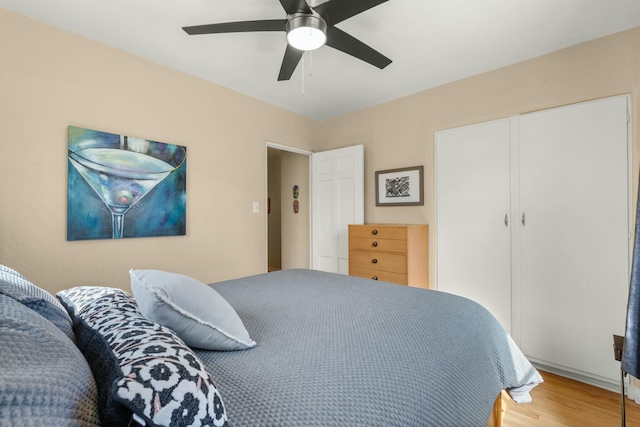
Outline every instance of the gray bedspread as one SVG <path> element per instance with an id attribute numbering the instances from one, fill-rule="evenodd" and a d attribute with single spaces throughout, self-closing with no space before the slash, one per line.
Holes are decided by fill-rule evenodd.
<path id="1" fill-rule="evenodd" d="M 83 356 L 70 338 L 52 323 L 18 300 L 0 293 L 0 427 L 99 427 L 100 423 L 97 406 L 98 394 L 95 382 L 90 369 Z"/>
<path id="2" fill-rule="evenodd" d="M 463 298 L 440 292 L 413 288 L 353 277 L 308 270 L 288 270 L 211 284 L 237 311 L 257 346 L 250 350 L 231 352 L 197 351 L 198 355 L 208 367 L 221 393 L 232 426 L 403 426 L 485 426 L 500 390 L 511 389 L 513 397 L 524 402 L 529 398 L 528 390 L 543 380 L 494 317 L 478 304 Z"/>

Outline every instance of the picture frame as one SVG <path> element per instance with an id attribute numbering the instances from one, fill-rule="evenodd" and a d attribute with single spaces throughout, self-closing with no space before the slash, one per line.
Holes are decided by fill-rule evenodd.
<path id="1" fill-rule="evenodd" d="M 187 147 L 140 138 L 95 130 L 68 126 L 68 152 L 67 241 L 175 236 L 186 236 L 186 209 Z"/>
<path id="2" fill-rule="evenodd" d="M 376 206 L 419 206 L 424 205 L 424 166 L 414 166 L 412 167 L 375 171 Z"/>

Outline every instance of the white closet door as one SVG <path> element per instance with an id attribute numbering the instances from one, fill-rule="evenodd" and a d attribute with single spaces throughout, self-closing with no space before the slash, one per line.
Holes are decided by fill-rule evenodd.
<path id="1" fill-rule="evenodd" d="M 472 299 L 487 308 L 509 332 L 511 328 L 510 206 L 510 121 L 506 119 L 497 121 L 439 132 L 436 136 L 437 282 L 438 290 L 460 295 Z"/>
<path id="2" fill-rule="evenodd" d="M 525 222 L 520 231 L 521 348 L 526 355 L 540 363 L 597 379 L 619 381 L 620 365 L 614 359 L 612 349 L 612 334 L 624 334 L 629 264 L 628 150 L 627 143 L 627 97 L 622 96 L 523 115 L 519 121 L 520 175 L 520 206 Z"/>
<path id="3" fill-rule="evenodd" d="M 348 275 L 349 271 L 348 252 L 348 224 L 364 224 L 364 145 L 357 145 L 349 147 L 316 153 L 312 154 L 312 186 L 313 190 L 312 233 L 312 269 Z"/>

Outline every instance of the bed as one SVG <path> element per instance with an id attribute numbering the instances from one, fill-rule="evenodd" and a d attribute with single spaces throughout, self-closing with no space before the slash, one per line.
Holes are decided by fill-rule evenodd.
<path id="1" fill-rule="evenodd" d="M 231 306 L 248 335 L 243 337 L 245 349 L 226 351 L 207 350 L 184 344 L 189 341 L 178 326 L 172 330 L 140 314 L 149 303 L 139 299 L 132 281 L 135 299 L 121 290 L 101 289 L 74 288 L 58 295 L 72 319 L 74 341 L 93 372 L 98 396 L 96 410 L 102 425 L 197 425 L 266 426 L 475 426 L 500 425 L 503 390 L 516 402 L 528 403 L 530 389 L 543 380 L 493 316 L 475 302 L 449 294 L 311 270 L 285 270 L 206 285 L 229 307 L 207 306 L 209 311 L 224 313 L 223 320 L 230 317 L 227 311 Z M 162 402 L 167 390 L 149 392 L 141 382 L 140 351 L 132 348 L 141 342 L 140 336 L 169 341 L 173 354 L 185 356 L 186 375 L 198 386 L 191 389 L 209 403 L 192 411 L 192 424 L 175 420 L 176 413 L 190 411 L 184 400 Z M 16 411 L 7 407 L 7 379 L 0 375 L 0 426 Z M 172 416 L 154 416 L 153 412 L 164 405 L 173 408 Z M 55 425 L 99 425 L 94 414 L 81 422 Z M 137 354 L 133 363 L 123 364 L 123 358 Z M 117 341 L 136 335 L 137 341 Z M 29 415 L 36 410 L 22 408 L 22 413 Z M 105 313 L 117 313 L 111 321 Z M 167 353 L 155 355 L 167 361 Z M 135 376 L 140 381 L 126 384 Z M 151 333 L 139 331 L 149 326 Z M 122 326 L 133 319 L 128 329 Z M 184 329 L 188 335 L 194 328 Z"/>

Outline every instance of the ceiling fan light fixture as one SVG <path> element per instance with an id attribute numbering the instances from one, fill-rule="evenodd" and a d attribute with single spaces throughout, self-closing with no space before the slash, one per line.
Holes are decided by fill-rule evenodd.
<path id="1" fill-rule="evenodd" d="M 304 51 L 308 51 L 317 49 L 321 47 L 325 44 L 327 39 L 326 35 L 327 25 L 322 19 L 314 15 L 304 14 L 299 14 L 288 20 L 286 25 L 287 37 L 287 42 L 296 49 Z"/>

